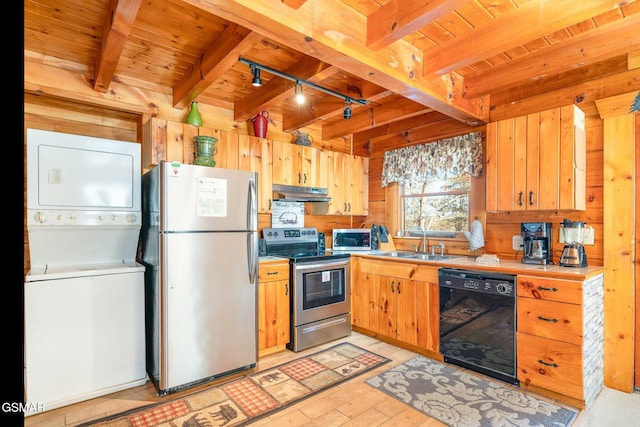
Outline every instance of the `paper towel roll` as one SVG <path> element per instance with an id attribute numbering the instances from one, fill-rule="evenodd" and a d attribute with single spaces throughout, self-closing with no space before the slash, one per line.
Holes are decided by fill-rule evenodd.
<path id="1" fill-rule="evenodd" d="M 470 244 L 470 252 L 480 248 L 484 247 L 485 242 L 484 239 L 482 223 L 478 220 L 475 220 L 472 224 L 471 231 L 465 231 L 464 234 Z"/>

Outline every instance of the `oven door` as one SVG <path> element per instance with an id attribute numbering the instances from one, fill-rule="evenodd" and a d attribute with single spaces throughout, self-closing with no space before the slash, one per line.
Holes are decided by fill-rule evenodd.
<path id="1" fill-rule="evenodd" d="M 350 312 L 350 260 L 346 258 L 337 260 L 322 260 L 309 263 L 296 261 L 292 263 L 292 320 L 294 327 Z"/>

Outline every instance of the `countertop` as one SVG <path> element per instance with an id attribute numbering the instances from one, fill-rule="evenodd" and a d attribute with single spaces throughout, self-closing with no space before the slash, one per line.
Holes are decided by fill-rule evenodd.
<path id="1" fill-rule="evenodd" d="M 509 274 L 532 274 L 572 280 L 584 280 L 595 275 L 602 273 L 605 269 L 601 266 L 589 266 L 581 268 L 566 267 L 558 265 L 547 265 L 525 264 L 518 260 L 508 259 L 499 259 L 499 265 L 488 265 L 476 264 L 476 257 L 463 255 L 448 255 L 452 257 L 442 261 L 429 261 L 385 256 L 381 254 L 387 251 L 373 250 L 371 251 L 349 251 L 352 257 L 374 258 L 383 261 L 400 262 L 443 267 L 462 268 L 472 270 L 494 271 Z M 262 256 L 258 258 L 261 265 L 279 262 L 289 262 L 288 258 L 271 256 Z"/>
<path id="2" fill-rule="evenodd" d="M 504 259 L 499 259 L 499 265 L 486 265 L 476 264 L 476 256 L 454 255 L 448 255 L 452 257 L 442 261 L 428 261 L 412 259 L 391 257 L 382 255 L 383 251 L 369 251 L 371 252 L 352 253 L 352 256 L 378 259 L 382 261 L 403 262 L 441 267 L 447 267 L 499 272 L 510 274 L 529 274 L 542 275 L 557 278 L 563 278 L 573 280 L 583 280 L 601 273 L 605 270 L 602 266 L 589 266 L 581 268 L 567 267 L 556 265 L 523 264 L 520 260 Z"/>

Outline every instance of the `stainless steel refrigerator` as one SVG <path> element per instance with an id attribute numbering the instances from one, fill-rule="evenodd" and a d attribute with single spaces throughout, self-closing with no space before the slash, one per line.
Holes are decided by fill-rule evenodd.
<path id="1" fill-rule="evenodd" d="M 145 307 L 147 372 L 161 395 L 254 367 L 257 361 L 257 296 L 258 246 L 257 223 L 257 173 L 163 161 L 142 176 L 142 205 L 143 217 L 138 254 L 139 262 L 145 265 Z"/>

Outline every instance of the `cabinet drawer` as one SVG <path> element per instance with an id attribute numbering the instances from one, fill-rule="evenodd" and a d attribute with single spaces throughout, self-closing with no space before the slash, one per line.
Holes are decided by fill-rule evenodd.
<path id="1" fill-rule="evenodd" d="M 576 281 L 557 279 L 553 279 L 531 276 L 517 275 L 517 296 L 546 300 L 557 301 L 566 303 L 581 304 L 583 299 L 582 292 L 583 283 L 580 281 Z"/>
<path id="2" fill-rule="evenodd" d="M 582 361 L 583 357 L 581 346 L 517 332 L 517 375 L 522 387 L 532 385 L 554 391 L 567 396 L 582 400 L 584 396 Z"/>
<path id="3" fill-rule="evenodd" d="M 289 264 L 275 264 L 269 265 L 262 266 L 259 267 L 259 282 L 279 280 L 287 279 L 288 281 L 289 275 Z"/>
<path id="4" fill-rule="evenodd" d="M 517 300 L 517 331 L 529 334 L 553 339 L 578 345 L 583 345 L 582 305 L 568 304 L 551 301 L 544 301 L 528 298 L 519 298 Z"/>

